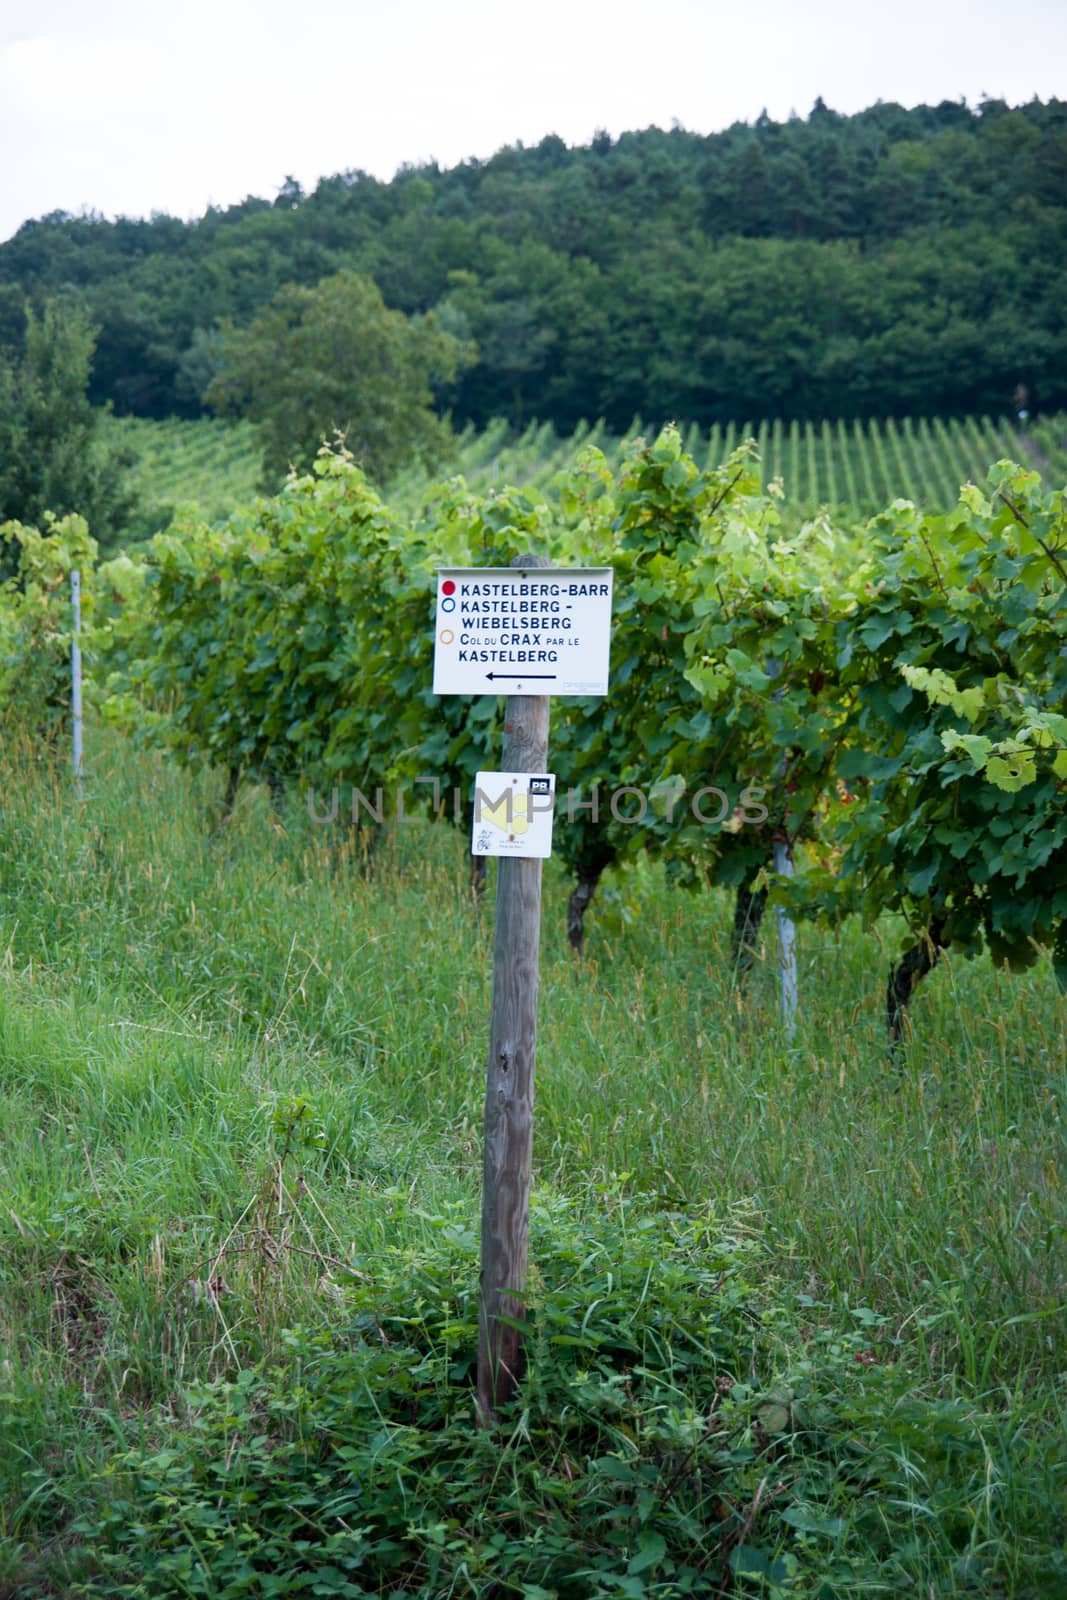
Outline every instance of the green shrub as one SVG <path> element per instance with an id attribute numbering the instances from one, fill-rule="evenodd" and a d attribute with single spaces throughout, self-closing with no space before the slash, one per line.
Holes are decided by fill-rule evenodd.
<path id="1" fill-rule="evenodd" d="M 290 1362 L 189 1391 L 183 1424 L 122 1458 L 100 1484 L 100 1505 L 74 1524 L 91 1564 L 81 1593 L 131 1597 L 321 1595 L 427 1597 L 469 1595 L 569 1600 L 732 1594 L 848 1596 L 886 1591 L 894 1550 L 912 1530 L 916 1488 L 985 1471 L 976 1420 L 959 1405 L 892 1399 L 900 1374 L 870 1347 L 881 1338 L 881 1317 L 858 1312 L 854 1332 L 815 1340 L 799 1371 L 775 1373 L 776 1331 L 784 1314 L 780 1290 L 770 1299 L 767 1263 L 743 1227 L 704 1213 L 652 1210 L 605 1188 L 597 1217 L 585 1222 L 563 1200 L 541 1200 L 533 1212 L 526 1379 L 495 1434 L 476 1429 L 472 1386 L 477 1330 L 477 1240 L 456 1214 L 437 1217 L 429 1249 L 399 1248 L 352 1268 L 350 1325 L 344 1338 L 295 1329 L 286 1336 Z M 965 1549 L 970 1522 L 945 1516 L 943 1537 Z"/>

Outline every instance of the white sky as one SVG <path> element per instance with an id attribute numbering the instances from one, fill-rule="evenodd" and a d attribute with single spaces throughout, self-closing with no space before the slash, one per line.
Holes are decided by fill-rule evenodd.
<path id="1" fill-rule="evenodd" d="M 185 217 L 256 194 L 271 198 L 290 172 L 310 190 L 320 176 L 358 167 L 388 179 L 400 164 L 436 158 L 443 166 L 554 131 L 569 143 L 584 143 L 601 126 L 614 133 L 655 124 L 709 132 L 768 111 L 776 119 L 808 111 L 817 94 L 843 113 L 882 99 L 907 105 L 988 94 L 1014 103 L 1067 94 L 1067 4 L 1062 0 L 609 0 L 394 0 L 393 6 L 357 0 L 0 0 L 0 240 L 26 220 L 57 209 L 143 216 L 161 210 Z"/>

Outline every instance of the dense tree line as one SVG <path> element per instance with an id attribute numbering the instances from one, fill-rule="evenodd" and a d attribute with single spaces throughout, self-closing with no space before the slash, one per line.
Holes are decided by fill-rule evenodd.
<path id="1" fill-rule="evenodd" d="M 81 515 L 89 520 L 100 543 L 107 546 L 124 530 L 135 504 L 126 479 L 131 453 L 101 436 L 101 411 L 91 405 L 87 394 L 96 334 L 82 306 L 61 296 L 45 300 L 39 312 L 28 304 L 22 317 L 11 318 L 6 346 L 0 343 L 0 521 L 45 525 L 49 516 Z M 12 550 L 0 541 L 0 580 L 12 567 Z"/>
<path id="2" fill-rule="evenodd" d="M 478 361 L 438 386 L 437 400 L 462 420 L 545 418 L 568 430 L 584 416 L 624 429 L 634 415 L 710 422 L 773 415 L 803 418 L 1005 411 L 1019 383 L 1044 410 L 1067 405 L 1067 104 L 1034 101 L 1018 109 L 987 99 L 976 108 L 953 102 L 910 110 L 886 103 L 843 117 L 818 102 L 809 116 L 776 123 L 765 116 L 710 136 L 651 129 L 570 149 L 556 136 L 444 171 L 433 165 L 402 170 L 388 183 L 353 170 L 322 180 L 310 195 L 289 179 L 273 201 L 254 198 L 188 223 L 162 214 L 145 221 L 54 215 L 25 224 L 0 250 L 0 345 L 22 317 L 22 305 L 64 292 L 78 297 L 99 331 L 90 395 L 123 413 L 195 415 L 220 366 L 219 323 L 249 324 L 287 283 L 308 287 L 344 269 L 373 278 L 388 307 L 415 317 L 434 310 L 436 327 L 478 347 Z"/>

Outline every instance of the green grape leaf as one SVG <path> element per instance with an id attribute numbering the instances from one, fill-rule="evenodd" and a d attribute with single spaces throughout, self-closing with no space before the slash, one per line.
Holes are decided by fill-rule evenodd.
<path id="1" fill-rule="evenodd" d="M 947 753 L 962 748 L 972 760 L 976 769 L 983 770 L 990 754 L 994 747 L 993 741 L 982 735 L 961 734 L 955 729 L 948 729 L 941 734 L 941 740 Z"/>
<path id="2" fill-rule="evenodd" d="M 1036 780 L 1036 767 L 1033 756 L 1027 752 L 1020 751 L 1007 755 L 995 755 L 990 757 L 985 768 L 986 776 L 997 787 L 1007 792 L 1015 793 Z"/>

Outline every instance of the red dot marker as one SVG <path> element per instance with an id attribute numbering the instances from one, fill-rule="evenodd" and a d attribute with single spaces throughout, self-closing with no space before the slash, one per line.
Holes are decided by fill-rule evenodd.
<path id="1" fill-rule="evenodd" d="M 446 596 L 451 596 L 455 591 L 456 586 L 453 580 L 445 580 L 441 585 L 442 594 Z"/>

